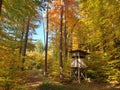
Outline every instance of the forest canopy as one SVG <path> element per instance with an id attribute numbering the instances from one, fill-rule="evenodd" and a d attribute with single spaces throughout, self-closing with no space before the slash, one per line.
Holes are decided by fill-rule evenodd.
<path id="1" fill-rule="evenodd" d="M 23 85 L 19 82 L 24 82 L 25 78 L 21 76 L 25 74 L 30 70 L 41 70 L 40 74 L 44 73 L 55 78 L 60 74 L 64 76 L 69 77 L 71 57 L 69 53 L 70 50 L 74 50 L 79 49 L 90 53 L 86 58 L 86 62 L 88 66 L 86 72 L 88 78 L 92 81 L 99 82 L 116 83 L 120 83 L 120 0 L 0 0 L 0 73 L 0 87 L 9 88 L 4 90 L 9 90 L 12 88 L 20 88 L 18 87 L 13 87 L 16 85 Z M 44 31 L 46 36 L 45 41 L 46 39 L 45 45 L 39 38 L 34 44 L 33 35 L 36 34 L 36 29 L 40 30 L 39 28 L 42 24 L 40 23 L 45 23 Z M 43 17 L 43 13 L 45 13 L 45 17 Z"/>

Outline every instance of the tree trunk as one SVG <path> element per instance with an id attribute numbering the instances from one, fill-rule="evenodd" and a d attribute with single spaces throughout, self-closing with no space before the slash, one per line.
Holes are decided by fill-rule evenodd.
<path id="1" fill-rule="evenodd" d="M 46 33 L 46 37 L 45 50 L 45 56 L 44 69 L 44 76 L 48 75 L 47 74 L 47 57 L 48 45 L 48 31 L 49 27 L 48 22 L 49 24 L 48 15 L 48 6 L 47 8 L 47 26 Z"/>
<path id="2" fill-rule="evenodd" d="M 22 52 L 23 40 L 24 32 L 22 30 L 20 40 L 20 45 L 19 52 L 21 56 Z"/>
<path id="3" fill-rule="evenodd" d="M 63 18 L 63 6 L 61 4 L 60 13 L 60 62 L 59 60 L 60 68 L 60 78 L 64 77 L 62 76 L 63 74 L 62 75 L 63 71 L 63 67 L 62 54 L 62 30 L 63 22 L 62 24 Z"/>
<path id="4" fill-rule="evenodd" d="M 65 40 L 64 38 L 65 42 L 65 52 L 64 59 L 67 60 L 67 54 L 68 50 L 67 45 L 67 34 L 66 21 L 66 0 L 64 0 L 65 12 L 65 16 L 64 14 L 65 19 L 64 26 L 64 36 Z"/>
<path id="5" fill-rule="evenodd" d="M 22 55 L 23 43 L 24 32 L 25 34 L 24 30 L 25 32 L 25 23 L 23 23 L 23 30 L 21 31 L 20 42 L 20 46 L 19 51 L 20 55 Z"/>
<path id="6" fill-rule="evenodd" d="M 2 0 L 0 0 L 0 14 L 1 16 L 2 8 Z"/>
<path id="7" fill-rule="evenodd" d="M 28 38 L 29 29 L 30 23 L 30 17 L 28 17 L 28 20 L 26 30 L 24 43 L 23 51 L 22 56 L 23 56 L 22 61 L 22 68 L 20 69 L 24 70 L 24 65 L 26 53 L 27 44 Z"/>

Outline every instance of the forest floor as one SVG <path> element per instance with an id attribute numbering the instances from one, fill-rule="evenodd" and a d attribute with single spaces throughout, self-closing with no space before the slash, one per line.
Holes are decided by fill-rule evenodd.
<path id="1" fill-rule="evenodd" d="M 55 90 L 53 89 L 44 89 L 40 89 L 40 86 L 41 86 L 45 83 L 53 84 L 51 85 L 51 86 L 49 85 L 48 87 L 48 85 L 44 86 L 42 87 L 46 87 L 47 86 L 48 88 L 50 87 L 54 87 L 52 85 L 56 86 L 58 87 L 58 86 L 67 88 L 65 89 L 64 90 L 120 90 L 120 85 L 113 85 L 102 83 L 96 83 L 84 81 L 82 81 L 80 85 L 78 82 L 64 83 L 63 82 L 61 83 L 52 79 L 53 78 L 46 78 L 42 76 L 44 75 L 42 75 L 37 71 L 35 71 L 33 72 L 27 77 L 27 81 L 25 85 L 26 88 L 28 88 L 28 90 Z M 64 89 L 55 89 L 56 90 L 62 90 Z M 36 88 L 38 88 L 39 86 L 39 89 Z"/>

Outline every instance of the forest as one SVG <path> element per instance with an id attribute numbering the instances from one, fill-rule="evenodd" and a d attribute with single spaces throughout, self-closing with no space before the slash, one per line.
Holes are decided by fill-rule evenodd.
<path id="1" fill-rule="evenodd" d="M 120 90 L 120 0 L 0 0 L 0 90 Z M 74 50 L 80 50 L 89 53 L 85 57 L 85 62 L 87 66 L 85 69 L 85 73 L 86 77 L 81 79 L 79 83 L 76 79 L 71 81 L 71 75 L 70 77 L 71 69 L 71 63 L 72 57 L 70 52 Z M 35 40 L 33 35 L 42 35 L 41 33 L 37 33 L 36 29 L 37 30 L 44 32 L 44 40 L 40 39 Z M 39 28 L 44 25 L 43 29 Z"/>

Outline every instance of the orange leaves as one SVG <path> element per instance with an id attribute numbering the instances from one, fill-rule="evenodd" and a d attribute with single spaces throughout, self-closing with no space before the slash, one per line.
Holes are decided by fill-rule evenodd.
<path id="1" fill-rule="evenodd" d="M 53 5 L 57 5 L 66 4 L 67 6 L 71 6 L 75 4 L 75 1 L 73 0 L 56 0 L 52 2 Z"/>
<path id="2" fill-rule="evenodd" d="M 56 0 L 50 3 L 51 9 L 49 9 L 49 30 L 52 30 L 49 32 L 51 32 L 55 35 L 52 37 L 52 41 L 53 40 L 57 41 L 55 40 L 58 39 L 60 32 L 59 34 L 60 26 L 60 13 L 61 15 L 60 11 L 61 7 L 62 4 L 63 8 L 63 17 L 62 21 L 63 25 L 62 27 L 63 29 L 64 27 L 63 32 L 66 26 L 67 34 L 67 38 L 70 38 L 72 36 L 71 33 L 73 30 L 73 29 L 76 30 L 76 26 L 75 28 L 73 27 L 77 25 L 74 25 L 78 19 L 78 10 L 76 9 L 75 2 L 74 0 L 60 0 Z M 74 46 L 77 48 L 78 45 Z M 61 1 L 64 3 L 61 4 Z"/>
<path id="3" fill-rule="evenodd" d="M 66 6 L 71 6 L 71 7 L 75 5 L 75 1 L 73 0 L 66 0 Z"/>
<path id="4" fill-rule="evenodd" d="M 57 6 L 61 4 L 61 0 L 55 0 L 55 2 L 54 0 L 52 4 L 55 6 Z"/>
<path id="5" fill-rule="evenodd" d="M 67 0 L 65 1 L 67 2 L 63 2 L 66 0 L 56 0 L 54 1 L 51 3 L 50 2 L 51 9 L 49 9 L 49 17 L 50 25 L 51 27 L 49 28 L 51 28 L 55 26 L 58 28 L 58 27 L 60 23 L 60 15 L 61 1 L 65 4 L 61 4 L 63 5 L 63 24 L 65 20 L 65 11 L 67 16 L 66 18 L 68 21 L 74 17 L 75 11 L 73 8 L 75 7 L 73 7 L 74 5 L 74 0 Z M 65 10 L 66 8 L 66 12 Z"/>

